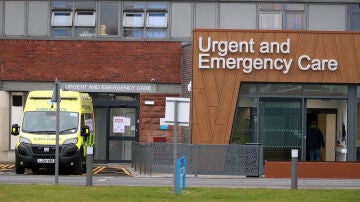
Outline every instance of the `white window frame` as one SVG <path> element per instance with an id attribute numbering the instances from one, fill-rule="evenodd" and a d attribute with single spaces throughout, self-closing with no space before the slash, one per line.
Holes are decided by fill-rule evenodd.
<path id="1" fill-rule="evenodd" d="M 73 12 L 71 11 L 52 11 L 52 15 L 51 24 L 53 27 L 57 27 L 72 26 L 72 24 Z M 64 18 L 64 22 L 56 22 L 57 20 L 56 16 L 58 15 L 56 14 L 69 14 L 67 15 L 63 15 L 65 16 Z"/>
<path id="2" fill-rule="evenodd" d="M 144 27 L 144 12 L 133 12 L 135 11 L 129 12 L 125 11 L 123 14 L 123 27 Z M 140 22 L 138 23 L 136 23 L 137 19 L 133 16 L 130 15 L 137 15 L 140 14 L 141 16 Z"/>
<path id="3" fill-rule="evenodd" d="M 164 28 L 166 28 L 168 25 L 167 16 L 167 12 L 147 12 L 146 25 L 146 27 Z M 150 15 L 152 14 L 164 14 L 164 16 L 162 16 L 163 20 L 163 23 L 161 24 L 151 24 L 151 17 Z"/>
<path id="4" fill-rule="evenodd" d="M 83 27 L 95 27 L 96 16 L 96 12 L 91 10 L 78 10 L 80 11 L 76 11 L 75 14 L 74 26 Z"/>

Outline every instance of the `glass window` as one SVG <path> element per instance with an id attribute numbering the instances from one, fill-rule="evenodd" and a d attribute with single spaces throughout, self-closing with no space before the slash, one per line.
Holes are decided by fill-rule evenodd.
<path id="1" fill-rule="evenodd" d="M 168 6 L 168 2 L 158 2 L 154 1 L 148 2 L 126 1 L 123 5 L 123 18 L 122 22 L 123 30 L 123 37 L 144 38 L 166 38 L 168 34 L 167 28 L 168 26 L 168 12 L 167 14 Z"/>
<path id="2" fill-rule="evenodd" d="M 71 0 L 52 0 L 51 3 L 51 8 L 56 9 L 72 9 L 73 5 L 73 1 Z"/>
<path id="3" fill-rule="evenodd" d="M 74 21 L 75 26 L 95 26 L 95 11 L 76 11 L 75 16 L 75 23 Z"/>
<path id="4" fill-rule="evenodd" d="M 260 107 L 259 122 L 261 130 L 259 132 L 259 137 L 260 141 L 264 146 L 264 158 L 268 160 L 289 160 L 291 155 L 288 155 L 291 149 L 298 148 L 301 155 L 302 135 L 302 114 L 301 99 L 287 99 L 289 98 L 282 99 L 266 98 L 262 98 L 260 102 Z"/>
<path id="5" fill-rule="evenodd" d="M 260 16 L 260 23 L 259 25 L 261 29 L 281 29 L 282 27 L 282 18 L 281 13 L 261 13 Z"/>
<path id="6" fill-rule="evenodd" d="M 142 38 L 143 36 L 143 30 L 141 29 L 124 29 L 124 31 L 123 36 L 126 37 Z"/>
<path id="7" fill-rule="evenodd" d="M 240 87 L 240 95 L 256 95 L 254 96 L 258 95 L 258 89 L 257 84 L 249 83 L 242 83 Z"/>
<path id="8" fill-rule="evenodd" d="M 151 12 L 147 13 L 147 27 L 167 27 L 167 13 L 161 12 Z"/>
<path id="9" fill-rule="evenodd" d="M 95 9 L 96 7 L 96 1 L 94 0 L 86 0 L 88 1 L 82 0 L 76 0 L 75 3 L 75 8 L 78 9 Z"/>
<path id="10" fill-rule="evenodd" d="M 289 13 L 284 16 L 284 29 L 289 29 L 298 30 L 303 29 L 304 25 L 304 16 L 303 14 L 295 13 Z"/>
<path id="11" fill-rule="evenodd" d="M 167 36 L 167 32 L 166 30 L 162 30 L 150 29 L 151 30 L 147 30 L 146 35 L 147 38 L 165 38 Z"/>
<path id="12" fill-rule="evenodd" d="M 76 28 L 75 31 L 75 36 L 80 37 L 94 37 L 95 35 L 95 29 L 93 28 Z"/>
<path id="13" fill-rule="evenodd" d="M 304 96 L 347 96 L 348 94 L 348 87 L 345 85 L 304 85 Z"/>
<path id="14" fill-rule="evenodd" d="M 261 95 L 300 95 L 298 96 L 302 95 L 302 88 L 300 84 L 261 84 L 263 85 L 259 85 L 260 96 Z"/>
<path id="15" fill-rule="evenodd" d="M 167 10 L 168 8 L 168 3 L 166 2 L 148 2 L 147 5 L 147 9 L 158 10 Z"/>
<path id="16" fill-rule="evenodd" d="M 100 11 L 101 12 L 100 17 L 100 35 L 104 36 L 109 35 L 118 35 L 118 27 L 119 5 L 118 3 L 108 2 L 101 2 Z"/>
<path id="17" fill-rule="evenodd" d="M 348 30 L 360 30 L 360 4 L 350 4 L 348 7 Z"/>
<path id="18" fill-rule="evenodd" d="M 72 26 L 72 12 L 70 11 L 53 11 L 52 16 L 52 20 L 51 25 L 54 26 Z"/>
<path id="19" fill-rule="evenodd" d="M 144 13 L 140 12 L 135 13 L 131 12 L 126 12 L 124 13 L 123 22 L 123 26 L 126 27 L 143 27 L 144 25 Z"/>
<path id="20" fill-rule="evenodd" d="M 143 2 L 133 2 L 127 1 L 129 2 L 124 2 L 124 9 L 133 9 L 131 10 L 136 9 L 145 9 L 145 3 Z"/>
<path id="21" fill-rule="evenodd" d="M 304 16 L 305 8 L 304 4 L 281 4 L 261 3 L 259 7 L 260 7 L 259 20 L 259 29 L 289 29 L 300 30 L 305 28 L 305 22 L 306 20 Z"/>
<path id="22" fill-rule="evenodd" d="M 71 36 L 72 34 L 72 32 L 70 28 L 53 28 L 51 31 L 51 36 Z"/>

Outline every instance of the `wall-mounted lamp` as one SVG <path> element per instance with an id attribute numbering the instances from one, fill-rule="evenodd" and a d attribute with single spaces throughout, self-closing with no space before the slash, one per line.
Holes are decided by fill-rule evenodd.
<path id="1" fill-rule="evenodd" d="M 154 105 L 155 103 L 155 102 L 151 100 L 147 100 L 143 103 L 146 105 Z"/>

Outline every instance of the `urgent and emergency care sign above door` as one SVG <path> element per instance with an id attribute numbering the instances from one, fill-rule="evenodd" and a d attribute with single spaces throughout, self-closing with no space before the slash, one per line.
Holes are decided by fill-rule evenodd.
<path id="1" fill-rule="evenodd" d="M 272 30 L 229 30 L 207 29 L 195 29 L 193 33 L 192 115 L 192 139 L 194 144 L 228 144 L 231 132 L 240 86 L 242 82 L 322 83 L 360 83 L 360 32 L 336 32 Z"/>
<path id="2" fill-rule="evenodd" d="M 291 49 L 292 42 L 290 38 L 269 41 L 262 39 L 259 41 L 254 41 L 254 38 L 239 41 L 230 39 L 231 40 L 215 40 L 210 36 L 204 38 L 199 35 L 197 46 L 199 51 L 198 58 L 199 56 L 198 65 L 199 69 L 240 69 L 245 73 L 251 73 L 258 70 L 273 70 L 280 71 L 286 75 L 292 67 L 296 66 L 301 70 L 308 71 L 306 70 L 317 71 L 336 71 L 338 68 L 338 63 L 336 59 L 332 58 L 313 58 L 306 54 L 296 53 L 301 55 L 296 58 L 289 57 L 292 51 L 296 51 L 297 46 Z"/>

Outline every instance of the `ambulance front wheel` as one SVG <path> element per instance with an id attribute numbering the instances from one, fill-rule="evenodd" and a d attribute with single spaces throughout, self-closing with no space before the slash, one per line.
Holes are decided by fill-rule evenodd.
<path id="1" fill-rule="evenodd" d="M 21 165 L 20 164 L 17 160 L 16 163 L 15 168 L 16 174 L 24 174 L 25 170 L 25 169 L 26 168 Z"/>

